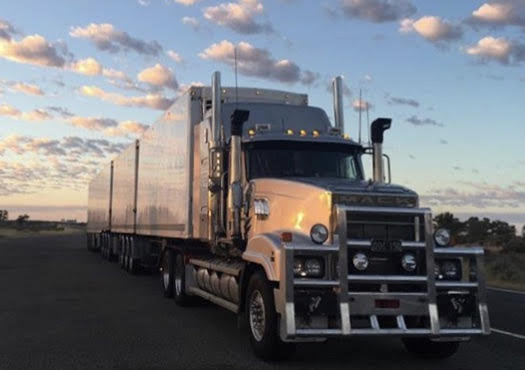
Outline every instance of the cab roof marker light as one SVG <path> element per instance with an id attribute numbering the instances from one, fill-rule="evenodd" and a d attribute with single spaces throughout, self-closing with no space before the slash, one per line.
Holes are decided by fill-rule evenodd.
<path id="1" fill-rule="evenodd" d="M 286 132 L 287 135 L 293 135 L 294 133 L 292 129 L 287 129 Z"/>
<path id="2" fill-rule="evenodd" d="M 248 133 L 250 136 L 254 136 L 256 133 L 254 129 L 250 129 L 249 128 Z"/>
<path id="3" fill-rule="evenodd" d="M 300 136 L 306 136 L 307 135 L 307 131 L 303 129 L 301 129 L 300 132 Z"/>
<path id="4" fill-rule="evenodd" d="M 319 131 L 315 130 L 313 130 L 312 134 L 314 137 L 318 137 L 320 135 Z"/>

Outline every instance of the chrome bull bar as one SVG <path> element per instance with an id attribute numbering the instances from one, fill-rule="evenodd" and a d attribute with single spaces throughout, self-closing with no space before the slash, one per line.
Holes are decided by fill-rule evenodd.
<path id="1" fill-rule="evenodd" d="M 288 340 L 307 338 L 332 337 L 355 335 L 397 335 L 402 336 L 461 337 L 491 333 L 490 329 L 485 284 L 484 253 L 481 247 L 457 248 L 434 248 L 432 215 L 430 209 L 422 208 L 414 209 L 377 207 L 357 207 L 336 205 L 335 209 L 336 215 L 336 230 L 332 245 L 299 245 L 292 243 L 283 243 L 284 258 L 281 258 L 281 275 L 284 281 L 279 290 L 279 300 L 284 306 L 277 309 L 281 315 L 281 338 Z M 348 240 L 347 235 L 347 211 L 354 212 L 370 212 L 398 214 L 403 213 L 424 216 L 425 228 L 424 242 L 402 242 L 402 248 L 408 250 L 415 248 L 424 249 L 426 258 L 426 275 L 357 275 L 348 273 L 348 249 L 352 246 L 370 246 L 371 242 L 366 240 Z M 339 313 L 338 328 L 297 328 L 294 297 L 296 288 L 321 288 L 332 289 L 337 295 Z M 461 328 L 441 328 L 437 301 L 438 293 L 446 293 L 454 290 L 467 290 L 476 296 L 479 315 L 479 327 Z M 294 256 L 296 252 L 311 252 L 331 254 L 338 257 L 339 279 L 311 279 L 295 278 L 293 268 Z M 474 261 L 477 273 L 475 281 L 436 281 L 434 271 L 436 257 L 459 257 Z M 357 292 L 349 291 L 349 283 L 368 283 L 425 285 L 427 290 L 415 292 Z M 394 311 L 397 328 L 382 328 L 378 319 L 380 314 L 391 314 L 391 310 L 374 307 L 375 299 L 393 299 L 399 301 L 399 309 Z M 415 315 L 428 316 L 429 328 L 407 328 L 404 315 Z M 370 328 L 352 328 L 351 316 L 368 316 Z M 358 299 L 359 305 L 352 304 Z"/>

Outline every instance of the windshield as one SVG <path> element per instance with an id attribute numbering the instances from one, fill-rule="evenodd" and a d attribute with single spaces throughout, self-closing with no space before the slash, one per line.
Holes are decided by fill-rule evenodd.
<path id="1" fill-rule="evenodd" d="M 363 178 L 359 165 L 360 155 L 358 149 L 348 145 L 319 143 L 269 142 L 249 144 L 246 149 L 248 179 L 263 178 L 307 177 L 312 178 L 335 178 L 353 180 L 359 180 Z"/>

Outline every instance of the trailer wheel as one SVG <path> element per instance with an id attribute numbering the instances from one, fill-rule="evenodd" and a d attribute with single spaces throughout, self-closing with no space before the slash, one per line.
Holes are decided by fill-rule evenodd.
<path id="1" fill-rule="evenodd" d="M 125 256 L 124 249 L 124 244 L 122 240 L 122 239 L 118 241 L 120 245 L 118 259 L 119 266 L 123 269 L 124 269 Z"/>
<path id="2" fill-rule="evenodd" d="M 434 342 L 427 338 L 401 338 L 404 344 L 407 351 L 419 357 L 430 359 L 442 359 L 447 358 L 455 354 L 459 347 L 459 342 Z"/>
<path id="3" fill-rule="evenodd" d="M 189 305 L 191 302 L 191 297 L 186 294 L 185 287 L 185 266 L 183 254 L 178 253 L 175 258 L 175 266 L 173 280 L 173 296 L 176 304 L 183 307 Z"/>
<path id="4" fill-rule="evenodd" d="M 293 354 L 296 346 L 292 343 L 286 343 L 281 340 L 279 335 L 278 318 L 275 308 L 273 290 L 264 273 L 259 271 L 252 275 L 249 281 L 246 296 L 247 324 L 251 345 L 256 355 L 263 360 L 280 360 L 288 358 Z"/>
<path id="5" fill-rule="evenodd" d="M 174 254 L 168 249 L 163 255 L 161 260 L 160 267 L 160 278 L 161 286 L 164 297 L 168 298 L 172 298 L 174 295 L 174 289 L 173 284 L 174 278 L 173 274 L 174 264 L 173 258 Z"/>

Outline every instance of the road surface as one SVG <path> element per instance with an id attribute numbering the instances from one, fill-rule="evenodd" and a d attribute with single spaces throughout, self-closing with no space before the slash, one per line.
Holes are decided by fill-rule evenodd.
<path id="1" fill-rule="evenodd" d="M 461 347 L 457 355 L 448 360 L 432 362 L 414 358 L 405 351 L 399 340 L 392 338 L 354 338 L 343 341 L 329 341 L 325 343 L 300 345 L 295 356 L 289 361 L 269 364 L 256 359 L 250 350 L 247 334 L 237 329 L 237 318 L 227 311 L 209 304 L 204 304 L 190 309 L 177 307 L 173 301 L 162 297 L 157 275 L 132 276 L 85 249 L 85 239 L 81 234 L 0 240 L 0 369 L 282 369 L 423 369 L 525 369 L 525 295 L 493 290 L 489 291 L 492 326 L 498 330 L 489 337 L 477 338 Z"/>

